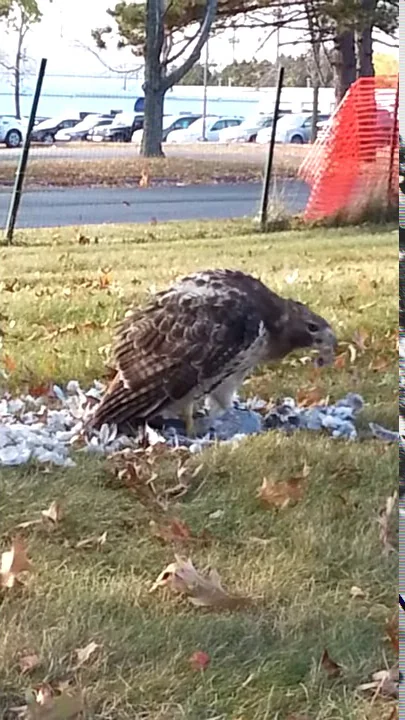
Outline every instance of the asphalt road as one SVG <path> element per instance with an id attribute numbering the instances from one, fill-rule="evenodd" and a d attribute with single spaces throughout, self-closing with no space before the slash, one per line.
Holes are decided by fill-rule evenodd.
<path id="1" fill-rule="evenodd" d="M 16 224 L 16 228 L 45 227 L 113 223 L 150 222 L 153 218 L 160 222 L 172 220 L 223 219 L 253 216 L 257 213 L 261 194 L 261 185 L 257 183 L 230 185 L 207 185 L 140 189 L 136 188 L 85 188 L 55 189 L 28 191 L 23 195 Z M 304 182 L 293 180 L 287 180 L 277 185 L 276 195 L 292 214 L 304 210 L 308 197 L 308 188 Z M 4 229 L 11 195 L 11 189 L 2 189 L 0 193 L 0 227 Z"/>

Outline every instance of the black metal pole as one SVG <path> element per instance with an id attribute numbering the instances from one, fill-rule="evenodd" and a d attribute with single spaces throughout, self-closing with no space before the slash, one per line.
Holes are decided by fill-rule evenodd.
<path id="1" fill-rule="evenodd" d="M 271 174 L 273 162 L 276 132 L 276 128 L 279 112 L 280 101 L 284 74 L 284 67 L 280 66 L 278 74 L 277 87 L 274 111 L 273 122 L 272 126 L 267 160 L 263 188 L 260 211 L 260 227 L 263 232 L 266 230 L 267 224 L 268 200 L 270 185 Z"/>
<path id="2" fill-rule="evenodd" d="M 11 244 L 16 220 L 20 202 L 30 146 L 31 133 L 34 126 L 44 76 L 47 63 L 47 59 L 43 58 L 41 61 L 36 86 L 26 133 L 23 144 L 15 179 L 7 220 L 5 232 L 5 237 L 7 244 Z"/>

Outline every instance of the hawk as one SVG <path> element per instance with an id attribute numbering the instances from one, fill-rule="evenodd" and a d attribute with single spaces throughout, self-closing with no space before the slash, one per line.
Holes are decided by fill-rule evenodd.
<path id="1" fill-rule="evenodd" d="M 118 329 L 114 348 L 115 376 L 89 422 L 89 427 L 98 428 L 105 423 L 120 426 L 129 422 L 133 425 L 140 425 L 153 419 L 178 416 L 184 420 L 188 434 L 193 434 L 193 416 L 198 403 L 205 402 L 211 415 L 222 413 L 232 405 L 234 396 L 244 379 L 257 365 L 279 360 L 292 351 L 301 348 L 316 348 L 319 353 L 319 365 L 331 361 L 336 343 L 335 335 L 327 321 L 299 302 L 279 296 L 254 277 L 237 270 L 217 269 L 198 272 L 184 277 L 167 290 L 159 292 L 145 307 L 132 311 Z"/>

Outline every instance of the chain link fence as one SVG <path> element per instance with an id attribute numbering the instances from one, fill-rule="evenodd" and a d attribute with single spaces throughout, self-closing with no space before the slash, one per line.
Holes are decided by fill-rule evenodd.
<path id="1" fill-rule="evenodd" d="M 34 129 L 24 186 L 24 192 L 16 224 L 16 228 L 178 220 L 253 217 L 257 215 L 270 133 L 271 113 L 256 115 L 256 127 L 252 115 L 247 119 L 230 115 L 219 118 L 207 117 L 203 130 L 197 113 L 181 111 L 176 115 L 164 116 L 164 159 L 146 159 L 139 156 L 143 117 L 141 112 L 120 113 L 112 108 L 106 110 L 106 100 L 93 96 L 90 112 L 66 112 L 36 125 Z M 307 209 L 312 180 L 299 171 L 312 159 L 311 173 L 319 160 L 315 153 L 325 149 L 325 139 L 313 146 L 309 143 L 312 123 L 311 113 L 292 114 L 281 96 L 281 117 L 277 125 L 278 138 L 272 174 L 269 217 L 279 218 L 303 213 Z M 4 229 L 21 147 L 12 147 L 18 138 L 14 135 L 8 145 L 0 145 L 0 226 Z M 320 123 L 326 124 L 328 113 L 319 113 Z M 201 132 L 206 134 L 207 141 L 201 142 Z M 341 168 L 346 164 L 340 155 Z"/>

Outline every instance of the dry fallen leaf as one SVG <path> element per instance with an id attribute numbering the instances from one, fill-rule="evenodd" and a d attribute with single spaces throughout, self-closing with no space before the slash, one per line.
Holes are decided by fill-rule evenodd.
<path id="1" fill-rule="evenodd" d="M 206 652 L 202 651 L 197 651 L 189 658 L 189 662 L 192 669 L 198 671 L 205 670 L 208 666 L 210 662 L 210 657 Z"/>
<path id="2" fill-rule="evenodd" d="M 102 546 L 105 544 L 107 537 L 107 531 L 106 531 L 99 536 L 91 536 L 82 540 L 77 542 L 75 546 L 78 549 L 92 546 L 96 545 L 97 546 Z"/>
<path id="3" fill-rule="evenodd" d="M 11 588 L 19 581 L 18 575 L 23 572 L 32 570 L 32 564 L 28 559 L 26 553 L 25 545 L 22 538 L 16 537 L 12 543 L 11 549 L 2 553 L 0 568 L 0 587 Z"/>
<path id="4" fill-rule="evenodd" d="M 352 586 L 350 590 L 350 593 L 351 597 L 356 598 L 365 598 L 365 594 L 363 590 L 359 587 L 355 586 Z"/>
<path id="5" fill-rule="evenodd" d="M 321 404 L 324 399 L 322 391 L 316 387 L 312 387 L 310 388 L 305 388 L 298 390 L 297 395 L 297 403 L 302 407 L 309 407 Z"/>
<path id="6" fill-rule="evenodd" d="M 53 501 L 48 509 L 41 512 L 42 517 L 47 519 L 51 521 L 52 523 L 56 524 L 62 519 L 63 515 L 62 509 L 60 503 L 57 501 Z"/>
<path id="7" fill-rule="evenodd" d="M 192 536 L 190 529 L 184 522 L 174 517 L 169 524 L 165 526 L 159 526 L 154 520 L 150 521 L 150 527 L 153 534 L 154 535 L 165 542 L 182 542 L 190 540 Z"/>
<path id="8" fill-rule="evenodd" d="M 222 586 L 218 573 L 212 568 L 205 577 L 197 571 L 190 559 L 183 559 L 175 554 L 175 561 L 167 566 L 158 577 L 149 592 L 153 592 L 160 587 L 168 587 L 175 592 L 179 593 L 188 597 L 191 603 L 196 606 L 232 609 L 243 606 L 251 602 L 250 598 L 229 594 Z"/>
<path id="9" fill-rule="evenodd" d="M 78 717 L 83 708 L 83 699 L 81 694 L 74 694 L 63 693 L 57 696 L 53 696 L 50 691 L 45 691 L 41 688 L 37 693 L 34 701 L 27 706 L 28 715 L 26 717 L 30 720 L 71 720 Z"/>
<path id="10" fill-rule="evenodd" d="M 309 476 L 309 467 L 305 464 L 301 473 L 288 479 L 290 480 L 279 482 L 271 482 L 265 477 L 258 493 L 258 498 L 268 506 L 282 509 L 293 503 L 295 503 L 302 499 L 305 489 L 305 485 L 304 480 Z"/>
<path id="11" fill-rule="evenodd" d="M 388 497 L 384 507 L 380 512 L 378 522 L 380 526 L 380 540 L 383 546 L 383 554 L 388 556 L 390 552 L 396 551 L 393 543 L 393 534 L 391 528 L 391 517 L 395 508 L 398 496 L 397 491 L 393 495 Z"/>
<path id="12" fill-rule="evenodd" d="M 361 684 L 357 689 L 361 691 L 373 691 L 375 697 L 380 695 L 394 699 L 398 698 L 399 694 L 399 681 L 400 677 L 398 664 L 389 669 L 378 671 L 372 675 L 372 682 Z"/>
<path id="13" fill-rule="evenodd" d="M 19 666 L 21 673 L 25 674 L 30 672 L 38 667 L 41 663 L 40 657 L 35 653 L 26 653 L 28 654 L 21 655 L 18 661 Z"/>
<path id="14" fill-rule="evenodd" d="M 82 665 L 89 660 L 89 659 L 94 653 L 97 649 L 101 647 L 101 646 L 93 641 L 91 641 L 88 645 L 82 648 L 78 648 L 75 652 L 76 654 L 77 660 L 76 669 Z"/>
<path id="15" fill-rule="evenodd" d="M 144 169 L 143 168 L 139 182 L 139 187 L 144 188 L 149 186 L 149 181 L 150 179 L 148 170 Z"/>
<path id="16" fill-rule="evenodd" d="M 364 351 L 368 348 L 366 344 L 369 339 L 369 333 L 364 329 L 359 329 L 354 332 L 353 337 L 353 342 L 360 351 Z"/>
<path id="17" fill-rule="evenodd" d="M 322 669 L 326 672 L 329 677 L 336 677 L 340 675 L 342 671 L 341 666 L 336 663 L 329 655 L 329 654 L 326 648 L 322 654 L 321 661 L 321 665 Z"/>
<path id="18" fill-rule="evenodd" d="M 16 361 L 11 356 L 7 354 L 3 354 L 2 359 L 4 366 L 8 372 L 12 372 L 16 370 L 17 365 Z"/>

